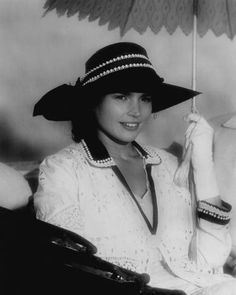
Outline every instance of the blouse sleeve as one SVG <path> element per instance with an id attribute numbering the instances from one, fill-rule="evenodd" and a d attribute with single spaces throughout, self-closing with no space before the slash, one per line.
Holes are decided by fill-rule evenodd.
<path id="1" fill-rule="evenodd" d="M 76 173 L 76 166 L 77 164 L 75 160 L 71 155 L 62 153 L 51 156 L 45 159 L 40 166 L 39 179 L 39 185 L 34 197 L 34 205 L 36 212 L 36 217 L 41 220 L 67 229 L 75 232 L 80 235 L 83 227 L 82 217 L 80 210 L 78 187 L 78 181 Z"/>
<path id="2" fill-rule="evenodd" d="M 222 208 L 211 204 L 206 201 L 200 201 L 197 205 L 198 229 L 197 238 L 198 252 L 198 256 L 200 263 L 208 262 L 207 264 L 216 269 L 222 267 L 226 261 L 230 253 L 232 245 L 231 237 L 229 231 L 230 215 L 231 207 L 228 203 L 221 201 L 224 207 Z"/>
<path id="3" fill-rule="evenodd" d="M 196 267 L 199 269 L 203 269 L 220 270 L 224 264 L 231 250 L 232 243 L 231 242 L 231 237 L 229 231 L 230 218 L 231 206 L 222 200 L 223 208 L 218 207 L 211 204 L 206 201 L 198 201 L 196 211 L 195 213 L 190 215 L 193 221 L 193 226 L 195 224 L 194 217 L 197 221 L 196 230 L 193 240 L 196 248 L 197 254 L 197 263 Z M 168 155 L 168 169 L 173 179 L 178 166 L 177 158 Z M 178 187 L 185 195 L 185 191 L 190 197 L 190 192 L 183 188 Z M 192 242 L 189 248 L 193 246 Z M 194 210 L 195 206 L 191 209 Z"/>

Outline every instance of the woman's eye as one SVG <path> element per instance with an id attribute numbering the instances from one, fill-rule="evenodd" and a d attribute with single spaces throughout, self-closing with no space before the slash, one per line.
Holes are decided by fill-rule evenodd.
<path id="1" fill-rule="evenodd" d="M 143 96 L 142 95 L 141 100 L 148 103 L 152 102 L 152 97 L 148 95 L 149 96 Z"/>
<path id="2" fill-rule="evenodd" d="M 122 100 L 126 100 L 127 98 L 127 96 L 123 94 L 118 94 L 114 96 L 116 98 L 114 99 Z"/>

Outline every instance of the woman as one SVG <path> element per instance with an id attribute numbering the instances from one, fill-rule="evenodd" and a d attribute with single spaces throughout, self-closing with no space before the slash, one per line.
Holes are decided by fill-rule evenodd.
<path id="1" fill-rule="evenodd" d="M 76 86 L 63 85 L 49 92 L 35 106 L 34 115 L 41 115 L 50 120 L 70 120 L 72 124 L 72 133 L 75 143 L 44 160 L 40 168 L 39 185 L 34 201 L 38 218 L 78 233 L 96 245 L 98 250 L 97 255 L 108 261 L 138 272 L 147 272 L 150 276 L 150 285 L 156 287 L 182 290 L 189 294 L 236 295 L 236 279 L 222 273 L 222 267 L 230 252 L 231 244 L 228 229 L 230 206 L 220 200 L 214 173 L 212 155 L 212 145 L 213 131 L 206 121 L 198 115 L 192 114 L 186 119 L 191 123 L 186 133 L 186 142 L 192 144 L 192 160 L 197 200 L 197 212 L 193 209 L 190 192 L 185 188 L 177 186 L 173 180 L 178 165 L 175 158 L 163 150 L 139 145 L 135 140 L 148 118 L 154 113 L 197 95 L 197 92 L 165 83 L 156 73 L 143 47 L 133 43 L 123 42 L 110 45 L 99 50 L 86 62 L 86 75 L 77 81 Z M 195 226 L 196 213 L 198 221 Z"/>

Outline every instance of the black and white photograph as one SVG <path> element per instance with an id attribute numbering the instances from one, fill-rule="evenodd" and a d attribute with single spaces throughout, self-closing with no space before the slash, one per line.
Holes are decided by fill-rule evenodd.
<path id="1" fill-rule="evenodd" d="M 236 0 L 0 0 L 0 228 L 0 295 L 42 294 L 197 295 L 236 295 Z"/>

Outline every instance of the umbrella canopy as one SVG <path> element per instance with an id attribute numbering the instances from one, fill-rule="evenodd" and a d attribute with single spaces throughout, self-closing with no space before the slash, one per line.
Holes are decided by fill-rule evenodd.
<path id="1" fill-rule="evenodd" d="M 196 73 L 197 39 L 197 34 L 202 37 L 210 30 L 217 36 L 225 34 L 232 40 L 236 33 L 236 0 L 128 0 L 124 1 L 120 0 L 46 0 L 44 6 L 45 14 L 55 9 L 59 16 L 64 15 L 70 17 L 78 14 L 79 21 L 88 17 L 89 21 L 99 20 L 97 24 L 102 25 L 108 24 L 108 30 L 119 28 L 121 37 L 132 28 L 142 35 L 149 27 L 156 35 L 164 26 L 169 34 L 173 34 L 178 27 L 182 30 L 185 35 L 189 35 L 193 31 L 192 46 L 192 89 L 196 91 Z M 195 97 L 192 100 L 192 111 L 196 112 L 195 101 Z"/>
<path id="2" fill-rule="evenodd" d="M 108 29 L 112 30 L 116 28 L 120 28 L 121 37 L 129 30 L 133 28 L 141 34 L 145 32 L 148 27 L 156 34 L 164 27 L 171 35 L 179 27 L 187 35 L 191 33 L 193 29 L 193 15 L 198 15 L 198 34 L 202 37 L 211 29 L 216 36 L 225 34 L 232 40 L 236 33 L 236 0 L 128 0 L 124 1 L 120 0 L 47 0 L 44 6 L 46 13 L 55 9 L 58 15 L 66 15 L 69 17 L 77 14 L 80 21 L 88 16 L 89 21 L 94 21 L 99 19 L 99 25 L 103 25 L 108 24 Z"/>

